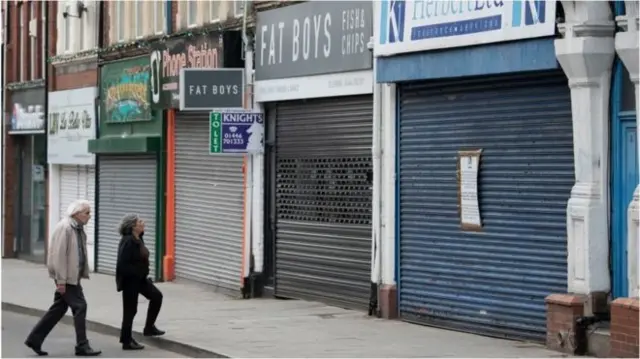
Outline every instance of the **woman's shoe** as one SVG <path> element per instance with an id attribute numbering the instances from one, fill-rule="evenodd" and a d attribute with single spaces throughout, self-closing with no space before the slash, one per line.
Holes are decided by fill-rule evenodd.
<path id="1" fill-rule="evenodd" d="M 160 336 L 165 334 L 165 331 L 160 330 L 156 327 L 154 326 L 150 328 L 145 328 L 143 331 L 144 336 Z"/>
<path id="2" fill-rule="evenodd" d="M 123 350 L 140 350 L 144 349 L 144 346 L 138 343 L 134 340 L 132 339 L 129 343 L 125 344 L 122 345 Z"/>

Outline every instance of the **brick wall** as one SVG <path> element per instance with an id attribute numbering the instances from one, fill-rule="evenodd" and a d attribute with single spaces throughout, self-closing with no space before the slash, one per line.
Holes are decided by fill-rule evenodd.
<path id="1" fill-rule="evenodd" d="M 13 257 L 13 240 L 16 232 L 15 223 L 15 213 L 16 209 L 14 184 L 17 182 L 16 163 L 16 144 L 14 140 L 11 136 L 5 135 L 4 164 L 3 175 L 4 173 L 4 197 L 3 201 L 4 205 L 4 257 Z M 5 84 L 15 82 L 19 77 L 18 71 L 19 39 L 19 22 L 16 2 L 10 1 L 4 4 L 9 14 L 7 43 L 5 44 L 6 52 L 6 71 Z M 3 125 L 8 129 L 8 124 L 10 119 L 11 107 L 11 95 L 9 91 L 5 92 L 6 100 L 6 106 L 4 109 L 4 118 L 6 119 Z"/>
<path id="2" fill-rule="evenodd" d="M 552 294 L 545 299 L 547 310 L 547 330 L 546 345 L 550 349 L 573 355 L 576 349 L 575 336 L 575 331 L 576 327 L 575 323 L 577 318 L 583 316 L 585 300 L 583 296 L 568 294 Z"/>
<path id="3" fill-rule="evenodd" d="M 23 69 L 26 73 L 26 80 L 32 79 L 29 59 L 33 56 L 37 57 L 38 63 L 34 70 L 36 78 L 43 78 L 41 61 L 45 61 L 47 57 L 39 51 L 42 47 L 44 39 L 37 37 L 36 54 L 31 54 L 29 43 L 28 24 L 31 17 L 30 12 L 30 2 L 24 1 L 9 1 L 4 3 L 5 8 L 9 13 L 9 24 L 7 24 L 9 33 L 5 46 L 6 50 L 6 75 L 4 89 L 8 83 L 15 83 L 20 81 L 20 61 L 23 65 Z M 5 135 L 4 180 L 5 189 L 4 198 L 4 257 L 14 257 L 13 246 L 14 237 L 17 233 L 15 226 L 15 213 L 17 209 L 16 196 L 18 176 L 16 167 L 18 154 L 17 147 L 17 141 L 13 136 Z M 49 8 L 48 30 L 49 42 L 49 53 L 53 47 L 55 53 L 56 20 L 55 13 L 57 6 L 57 2 L 47 2 L 46 6 Z M 5 129 L 8 123 L 12 109 L 11 91 L 5 91 L 6 100 L 6 106 L 4 109 Z M 23 6 L 22 16 L 24 21 L 25 31 L 20 32 L 20 20 L 18 16 L 18 6 Z M 20 39 L 21 35 L 26 46 L 24 59 L 20 59 Z M 42 8 L 39 1 L 34 10 L 38 19 L 42 18 Z M 38 21 L 38 35 L 41 35 L 42 23 Z"/>
<path id="4" fill-rule="evenodd" d="M 639 302 L 638 298 L 620 298 L 613 301 L 611 305 L 611 327 L 610 331 L 611 349 L 610 356 L 614 357 L 635 358 L 639 358 Z"/>

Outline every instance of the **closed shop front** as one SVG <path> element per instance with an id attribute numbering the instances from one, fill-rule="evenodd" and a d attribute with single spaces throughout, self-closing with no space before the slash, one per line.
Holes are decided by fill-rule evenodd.
<path id="1" fill-rule="evenodd" d="M 150 108 L 148 88 L 150 77 L 148 56 L 112 62 L 104 65 L 100 71 L 101 79 L 100 98 L 105 100 L 100 105 L 102 119 L 98 138 L 89 142 L 89 151 L 97 155 L 98 159 L 96 168 L 97 184 L 95 219 L 96 223 L 96 272 L 115 275 L 119 241 L 121 237 L 118 230 L 122 218 L 128 214 L 137 214 L 144 222 L 144 242 L 149 251 L 150 277 L 156 280 L 161 272 L 161 262 L 157 258 L 162 257 L 162 253 L 157 253 L 158 244 L 164 241 L 162 226 L 158 220 L 163 212 L 162 197 L 158 194 L 164 192 L 162 177 L 164 173 L 162 154 L 163 142 L 162 131 L 163 127 L 162 118 L 154 115 Z"/>
<path id="2" fill-rule="evenodd" d="M 243 154 L 212 154 L 210 150 L 210 113 L 206 108 L 221 107 L 204 104 L 196 111 L 187 106 L 180 111 L 179 93 L 180 71 L 170 72 L 162 71 L 159 59 L 189 57 L 193 48 L 200 49 L 203 59 L 197 62 L 186 61 L 181 67 L 198 69 L 230 67 L 243 68 L 240 31 L 209 32 L 189 37 L 177 37 L 161 43 L 157 43 L 151 56 L 151 66 L 157 69 L 159 87 L 151 94 L 154 109 L 170 112 L 169 131 L 173 134 L 167 150 L 169 161 L 174 169 L 167 173 L 167 183 L 169 196 L 174 198 L 173 203 L 168 200 L 167 219 L 172 229 L 168 236 L 174 236 L 174 245 L 168 244 L 167 256 L 173 259 L 173 273 L 168 274 L 178 279 L 185 279 L 215 286 L 237 296 L 242 284 L 242 276 L 244 229 L 243 215 L 244 211 Z M 185 88 L 200 87 L 185 77 Z M 219 88 L 214 82 L 200 83 L 207 88 Z M 197 72 L 199 81 L 212 72 Z M 199 95 L 184 94 L 192 100 Z M 241 91 L 244 85 L 241 81 L 236 88 Z M 242 95 L 238 92 L 238 97 L 242 106 Z M 216 99 L 211 93 L 207 100 Z"/>
<path id="3" fill-rule="evenodd" d="M 270 109 L 275 114 L 276 132 L 275 170 L 277 174 L 274 188 L 276 217 L 275 275 L 276 295 L 285 297 L 300 298 L 340 303 L 348 307 L 365 308 L 369 298 L 371 243 L 371 183 L 367 180 L 372 167 L 371 148 L 372 126 L 372 95 L 284 102 L 273 105 Z"/>
<path id="4" fill-rule="evenodd" d="M 373 89 L 371 53 L 360 40 L 371 37 L 371 2 L 309 2 L 258 13 L 258 29 L 268 29 L 258 38 L 256 66 L 256 96 L 259 102 L 263 102 L 267 111 L 266 198 L 265 271 L 276 296 L 319 301 L 349 308 L 366 309 L 369 301 L 371 264 L 371 197 Z M 287 37 L 295 36 L 294 23 L 310 17 L 323 16 L 338 18 L 351 13 L 359 19 L 357 26 L 327 27 L 327 35 L 318 46 L 326 49 L 322 56 L 301 56 L 296 60 L 287 55 L 274 60 L 266 50 L 273 35 L 267 33 L 282 23 Z M 297 52 L 285 40 L 283 53 Z M 328 42 L 342 44 L 331 48 Z"/>
<path id="5" fill-rule="evenodd" d="M 398 311 L 401 318 L 408 321 L 494 336 L 543 342 L 546 337 L 546 315 L 545 298 L 552 293 L 567 292 L 567 204 L 575 181 L 573 134 L 570 91 L 567 78 L 559 67 L 554 49 L 555 2 L 535 2 L 537 14 L 531 14 L 531 5 L 517 7 L 509 3 L 490 10 L 501 14 L 502 23 L 513 21 L 513 26 L 490 31 L 451 33 L 445 46 L 440 36 L 405 36 L 405 43 L 393 42 L 396 29 L 383 28 L 376 50 L 379 82 L 396 83 L 397 93 L 396 211 Z M 438 35 L 417 27 L 422 10 L 407 2 L 403 11 L 396 12 L 391 16 L 405 16 L 408 32 Z M 493 20 L 482 17 L 486 12 L 480 8 L 476 13 L 466 14 L 469 25 L 482 29 Z M 443 48 L 476 45 L 479 40 L 489 44 L 448 51 L 429 51 Z M 398 10 L 381 3 L 381 13 Z M 444 23 L 432 26 L 453 29 L 454 23 Z M 519 40 L 500 44 L 503 39 Z"/>
<path id="6" fill-rule="evenodd" d="M 399 154 L 400 312 L 405 319 L 495 335 L 539 339 L 544 338 L 546 327 L 544 299 L 548 294 L 566 290 L 566 206 L 574 179 L 572 129 L 570 96 L 566 78 L 562 72 L 530 76 L 401 84 L 399 94 Z M 479 207 L 483 226 L 480 232 L 460 230 L 456 157 L 460 149 L 482 149 L 478 182 Z"/>
<path id="7" fill-rule="evenodd" d="M 59 165 L 59 190 L 49 195 L 59 195 L 58 203 L 59 207 L 57 221 L 65 217 L 69 205 L 73 202 L 79 199 L 86 199 L 91 203 L 93 215 L 95 212 L 95 169 L 94 165 Z M 87 238 L 87 247 L 90 271 L 94 270 L 95 249 L 94 244 L 95 240 L 94 219 L 91 219 L 84 227 Z"/>
<path id="8" fill-rule="evenodd" d="M 14 206 L 6 208 L 5 213 L 8 219 L 13 218 L 12 228 L 14 228 L 12 249 L 19 258 L 44 263 L 46 252 L 46 199 L 47 178 L 46 174 L 47 156 L 45 119 L 44 106 L 46 93 L 44 88 L 40 86 L 35 88 L 15 89 L 7 93 L 11 113 L 7 114 L 6 119 L 3 123 L 7 126 L 7 134 L 11 137 L 10 144 L 13 148 L 15 161 L 6 161 L 12 165 L 7 166 L 7 198 L 11 196 L 10 202 Z M 9 209 L 12 213 L 9 218 Z"/>
<path id="9" fill-rule="evenodd" d="M 49 231 L 53 231 L 56 223 L 66 216 L 66 211 L 71 203 L 80 199 L 88 200 L 92 207 L 92 215 L 95 216 L 95 156 L 87 151 L 88 141 L 95 138 L 95 107 L 96 87 L 88 87 L 70 90 L 50 92 L 49 99 L 48 161 L 50 166 L 49 215 Z M 94 217 L 84 227 L 87 238 L 87 253 L 90 270 L 95 270 L 95 232 Z"/>
<path id="10" fill-rule="evenodd" d="M 243 157 L 236 155 L 210 155 L 209 150 L 209 113 L 199 112 L 178 112 L 176 120 L 175 142 L 176 148 L 175 166 L 176 216 L 175 272 L 177 278 L 189 279 L 235 291 L 239 290 L 242 260 L 243 226 Z"/>
<path id="11" fill-rule="evenodd" d="M 116 263 L 119 239 L 118 227 L 123 216 L 130 213 L 137 214 L 145 223 L 144 241 L 150 253 L 150 262 L 151 276 L 154 277 L 155 259 L 156 215 L 156 183 L 157 161 L 155 156 L 136 156 L 101 156 L 99 160 L 98 175 L 98 193 L 99 199 L 97 213 L 99 217 L 98 221 L 97 252 L 97 271 L 101 273 L 115 274 Z"/>

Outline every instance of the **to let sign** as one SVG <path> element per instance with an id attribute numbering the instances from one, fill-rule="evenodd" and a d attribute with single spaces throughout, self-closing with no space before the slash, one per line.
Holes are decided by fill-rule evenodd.
<path id="1" fill-rule="evenodd" d="M 180 78 L 180 110 L 187 110 L 198 111 L 218 109 L 242 109 L 244 102 L 244 69 L 227 68 L 217 69 L 188 69 L 182 68 Z"/>
<path id="2" fill-rule="evenodd" d="M 365 70 L 372 69 L 372 55 L 367 45 L 372 35 L 372 3 L 361 1 L 311 1 L 257 13 L 256 42 L 256 81 Z"/>
<path id="3" fill-rule="evenodd" d="M 243 110 L 237 111 L 215 111 L 210 113 L 210 154 L 231 153 L 256 153 L 263 152 L 264 124 L 264 117 L 262 113 Z"/>

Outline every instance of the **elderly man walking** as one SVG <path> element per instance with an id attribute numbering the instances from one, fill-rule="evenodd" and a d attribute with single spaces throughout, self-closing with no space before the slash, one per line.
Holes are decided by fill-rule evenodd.
<path id="1" fill-rule="evenodd" d="M 91 216 L 91 210 L 90 203 L 85 200 L 77 200 L 68 207 L 66 217 L 58 222 L 50 239 L 47 264 L 50 277 L 54 280 L 56 288 L 53 304 L 32 330 L 24 344 L 31 348 L 37 355 L 44 356 L 49 354 L 41 349 L 44 340 L 54 327 L 62 318 L 70 307 L 73 313 L 76 336 L 76 343 L 75 352 L 76 356 L 99 356 L 101 352 L 91 348 L 86 335 L 86 319 L 87 305 L 81 284 L 81 278 L 89 278 L 89 269 L 87 256 L 86 235 L 83 227 L 89 220 Z"/>

